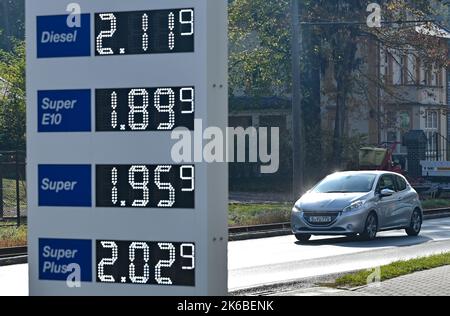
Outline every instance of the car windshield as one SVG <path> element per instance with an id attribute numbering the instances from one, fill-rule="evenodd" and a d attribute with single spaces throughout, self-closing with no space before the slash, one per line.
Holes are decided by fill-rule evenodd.
<path id="1" fill-rule="evenodd" d="M 319 183 L 311 192 L 318 193 L 364 193 L 369 192 L 372 190 L 376 176 L 371 174 L 335 174 L 326 178 Z"/>

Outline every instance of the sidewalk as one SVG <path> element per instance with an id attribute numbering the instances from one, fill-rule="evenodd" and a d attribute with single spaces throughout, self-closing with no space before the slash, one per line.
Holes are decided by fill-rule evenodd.
<path id="1" fill-rule="evenodd" d="M 420 272 L 390 280 L 377 284 L 351 291 L 326 288 L 312 288 L 279 294 L 283 296 L 450 296 L 450 265 L 432 270 Z"/>

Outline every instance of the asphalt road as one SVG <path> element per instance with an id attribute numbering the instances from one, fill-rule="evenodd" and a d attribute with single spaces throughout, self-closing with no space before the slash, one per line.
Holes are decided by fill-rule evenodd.
<path id="1" fill-rule="evenodd" d="M 289 236 L 233 242 L 229 242 L 229 287 L 231 291 L 272 284 L 331 274 L 371 268 L 397 261 L 444 252 L 450 252 L 450 218 L 425 221 L 421 235 L 417 237 L 407 237 L 404 231 L 397 231 L 380 233 L 378 239 L 372 242 L 364 242 L 351 240 L 344 237 L 315 237 L 308 243 L 303 245 L 297 242 L 294 236 Z"/>

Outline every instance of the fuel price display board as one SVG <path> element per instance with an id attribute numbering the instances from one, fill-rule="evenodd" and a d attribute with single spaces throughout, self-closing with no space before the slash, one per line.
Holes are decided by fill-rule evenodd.
<path id="1" fill-rule="evenodd" d="M 145 11 L 119 12 L 95 13 L 96 54 L 98 56 L 138 54 L 178 53 L 185 52 L 194 52 L 194 48 L 195 16 L 193 7 L 184 9 L 155 10 Z"/>
<path id="2" fill-rule="evenodd" d="M 227 128 L 227 0 L 187 0 L 80 0 L 76 2 L 61 0 L 26 0 L 27 76 L 27 176 L 29 215 L 29 282 L 31 295 L 165 295 L 173 296 L 227 295 L 227 221 L 228 177 L 226 164 L 207 164 L 196 158 L 180 159 L 175 147 L 180 130 L 193 137 L 204 132 L 196 126 Z"/>

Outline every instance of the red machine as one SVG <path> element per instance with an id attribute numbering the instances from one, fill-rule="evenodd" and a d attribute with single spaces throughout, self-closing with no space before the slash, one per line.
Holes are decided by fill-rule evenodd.
<path id="1" fill-rule="evenodd" d="M 399 143 L 385 143 L 378 147 L 365 147 L 360 149 L 359 156 L 359 164 L 361 170 L 380 170 L 394 172 L 401 174 L 404 174 L 404 170 L 403 170 L 401 165 L 395 163 L 393 157 Z"/>

